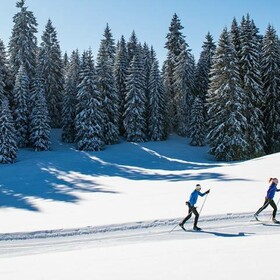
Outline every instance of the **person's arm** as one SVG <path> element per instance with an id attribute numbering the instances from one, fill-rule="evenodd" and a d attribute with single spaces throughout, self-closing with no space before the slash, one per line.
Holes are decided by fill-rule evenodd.
<path id="1" fill-rule="evenodd" d="M 203 194 L 209 194 L 210 193 L 210 189 L 208 190 Z"/>
<path id="2" fill-rule="evenodd" d="M 205 192 L 204 193 L 198 192 L 199 195 L 203 197 L 205 195 L 209 193 L 210 193 L 210 189 Z"/>

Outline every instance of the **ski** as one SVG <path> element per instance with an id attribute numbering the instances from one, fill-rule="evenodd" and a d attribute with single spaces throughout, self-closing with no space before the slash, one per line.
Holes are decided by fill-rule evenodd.
<path id="1" fill-rule="evenodd" d="M 203 230 L 199 228 L 197 229 L 187 229 L 183 226 L 179 225 L 185 232 L 203 232 Z"/>
<path id="2" fill-rule="evenodd" d="M 258 222 L 261 224 L 266 225 L 280 225 L 280 221 L 267 221 L 258 219 L 256 220 L 252 220 Z"/>

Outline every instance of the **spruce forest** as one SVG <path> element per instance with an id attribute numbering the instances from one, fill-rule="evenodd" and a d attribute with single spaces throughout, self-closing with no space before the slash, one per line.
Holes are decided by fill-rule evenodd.
<path id="1" fill-rule="evenodd" d="M 7 48 L 0 39 L 0 163 L 12 163 L 16 162 L 18 148 L 32 148 L 36 151 L 45 151 L 50 149 L 50 137 L 51 129 L 58 128 L 62 130 L 61 141 L 73 144 L 77 150 L 92 151 L 99 151 L 123 139 L 130 142 L 163 141 L 172 133 L 189 138 L 190 145 L 197 146 L 209 145 L 209 152 L 218 160 L 226 161 L 245 160 L 280 151 L 280 41 L 273 26 L 268 25 L 264 35 L 259 34 L 258 28 L 247 13 L 239 22 L 233 17 L 232 26 L 223 29 L 216 43 L 210 33 L 206 34 L 199 60 L 196 62 L 183 33 L 183 27 L 177 14 L 173 15 L 166 37 L 165 47 L 168 53 L 164 62 L 160 67 L 154 48 L 145 43 L 140 43 L 134 30 L 127 41 L 123 35 L 116 43 L 109 26 L 105 26 L 104 33 L 95 59 L 91 49 L 62 54 L 56 30 L 51 20 L 47 21 L 39 46 L 38 42 L 36 18 L 26 5 L 25 0 L 21 0 L 16 3 L 18 11 L 13 18 L 13 29 Z"/>

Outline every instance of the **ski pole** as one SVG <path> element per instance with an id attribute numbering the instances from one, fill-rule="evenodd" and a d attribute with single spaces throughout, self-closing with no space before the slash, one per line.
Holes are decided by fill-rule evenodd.
<path id="1" fill-rule="evenodd" d="M 180 224 L 175 224 L 177 225 L 168 232 L 170 233 L 175 230 L 175 227 L 176 229 L 179 225 Z"/>
<path id="2" fill-rule="evenodd" d="M 203 209 L 203 208 L 208 196 L 208 194 L 206 194 L 206 196 L 200 210 L 199 215 L 200 215 Z"/>

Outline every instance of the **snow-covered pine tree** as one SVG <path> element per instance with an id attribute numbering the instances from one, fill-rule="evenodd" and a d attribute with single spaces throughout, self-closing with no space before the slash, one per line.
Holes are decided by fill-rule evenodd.
<path id="1" fill-rule="evenodd" d="M 61 111 L 63 91 L 63 85 L 64 81 L 63 76 L 63 62 L 61 54 L 60 46 L 57 37 L 57 33 L 50 19 L 49 19 L 47 23 L 44 31 L 42 36 L 42 40 L 39 52 L 39 63 L 44 80 L 45 86 L 45 93 L 51 120 L 51 127 L 56 128 L 61 128 Z"/>
<path id="2" fill-rule="evenodd" d="M 15 84 L 13 91 L 14 108 L 13 109 L 14 118 L 17 137 L 17 143 L 18 147 L 22 148 L 23 147 L 27 147 L 29 140 L 29 128 L 30 106 L 30 81 L 26 72 L 25 66 L 21 65 L 17 74 Z"/>
<path id="3" fill-rule="evenodd" d="M 204 104 L 200 96 L 197 96 L 194 101 L 191 110 L 191 114 L 192 116 L 190 124 L 190 134 L 191 140 L 190 144 L 194 146 L 203 146 L 205 145 L 206 135 L 206 129 L 204 111 Z"/>
<path id="4" fill-rule="evenodd" d="M 119 126 L 120 135 L 124 135 L 123 119 L 126 89 L 126 79 L 128 68 L 128 58 L 126 44 L 124 37 L 125 36 L 122 36 L 118 44 L 114 65 L 114 76 L 116 84 L 116 88 L 118 96 L 120 106 L 119 111 L 120 111 Z"/>
<path id="5" fill-rule="evenodd" d="M 224 160 L 229 161 L 247 159 L 248 155 L 249 144 L 247 140 L 247 135 L 246 131 L 248 126 L 246 116 L 246 111 L 245 94 L 240 85 L 240 77 L 237 57 L 235 49 L 230 39 L 230 35 L 225 27 L 220 37 L 218 44 L 213 60 L 213 64 L 211 70 L 211 80 L 207 100 L 208 105 L 209 127 L 208 141 L 210 146 L 209 152 L 215 156 L 217 160 Z"/>
<path id="6" fill-rule="evenodd" d="M 104 121 L 105 118 L 102 105 L 102 98 L 101 94 L 98 89 L 97 82 L 97 76 L 93 61 L 92 54 L 91 50 L 84 52 L 82 58 L 80 77 L 80 82 L 78 86 L 77 105 L 77 115 L 75 120 L 76 130 L 76 141 L 77 149 L 81 150 L 92 151 L 98 151 L 103 149 L 105 144 L 104 139 L 103 131 L 105 126 Z"/>
<path id="7" fill-rule="evenodd" d="M 26 74 L 30 80 L 35 76 L 36 61 L 37 49 L 37 39 L 35 34 L 37 33 L 37 22 L 34 16 L 33 12 L 29 11 L 25 5 L 25 0 L 20 0 L 16 3 L 16 7 L 20 9 L 20 10 L 13 18 L 14 25 L 12 30 L 12 34 L 10 38 L 9 45 L 9 52 L 10 62 L 12 73 L 14 79 L 18 72 L 21 65 L 23 65 L 26 70 Z"/>
<path id="8" fill-rule="evenodd" d="M 240 28 L 240 61 L 239 61 L 241 77 L 241 85 L 246 95 L 246 103 L 247 107 L 246 114 L 248 125 L 247 130 L 247 134 L 249 145 L 249 154 L 251 158 L 264 155 L 265 140 L 265 136 L 263 120 L 263 114 L 261 110 L 263 103 L 264 96 L 263 91 L 263 85 L 261 77 L 261 67 L 260 60 L 261 56 L 260 49 L 259 38 L 253 23 L 250 18 L 249 14 L 247 14 L 246 19 L 244 16 Z"/>
<path id="9" fill-rule="evenodd" d="M 8 99 L 10 105 L 10 107 L 13 101 L 12 96 L 13 81 L 11 73 L 8 62 L 5 46 L 2 40 L 0 38 L 0 70 L 2 74 L 4 86 L 3 85 L 4 94 Z"/>
<path id="10" fill-rule="evenodd" d="M 4 65 L 0 64 L 0 163 L 13 163 L 16 159 L 17 146 L 16 141 L 16 133 L 15 129 L 12 115 L 9 106 L 8 98 L 5 95 L 4 88 L 5 84 L 3 80 L 6 75 Z"/>
<path id="11" fill-rule="evenodd" d="M 127 50 L 128 64 L 130 65 L 131 62 L 134 56 L 138 50 L 138 41 L 135 31 L 133 30 L 128 42 L 127 43 Z"/>
<path id="12" fill-rule="evenodd" d="M 63 56 L 62 62 L 63 64 L 63 77 L 64 85 L 65 87 L 65 83 L 66 75 L 68 70 L 69 64 L 69 58 L 67 52 L 65 52 Z M 63 97 L 62 98 L 63 100 Z M 63 101 L 62 102 L 63 104 Z"/>
<path id="13" fill-rule="evenodd" d="M 108 58 L 106 59 L 110 60 L 111 64 L 115 64 L 114 63 L 116 52 L 115 39 L 114 41 L 113 36 L 110 28 L 108 24 L 108 22 L 104 31 L 103 37 L 105 37 L 101 40 L 101 44 L 104 44 L 108 55 Z"/>
<path id="14" fill-rule="evenodd" d="M 114 74 L 114 68 L 115 48 L 114 41 L 112 38 L 111 32 L 108 25 L 107 26 L 104 33 L 104 37 L 101 41 L 97 57 L 97 64 L 96 66 L 98 82 L 98 86 L 100 93 L 102 97 L 103 110 L 105 114 L 105 119 L 104 121 L 105 125 L 103 133 L 104 135 L 104 139 L 106 144 L 113 144 L 119 142 L 119 109 L 120 105 L 119 96 L 117 92 Z"/>
<path id="15" fill-rule="evenodd" d="M 134 142 L 143 142 L 147 140 L 147 119 L 146 121 L 147 101 L 144 87 L 143 66 L 143 61 L 141 60 L 141 56 L 140 51 L 137 51 L 134 56 L 131 62 L 128 70 L 128 74 L 126 84 L 127 93 L 126 94 L 125 103 L 124 122 L 125 134 L 127 141 Z"/>
<path id="16" fill-rule="evenodd" d="M 66 73 L 65 82 L 65 87 L 63 96 L 62 109 L 62 141 L 68 143 L 73 143 L 75 140 L 76 131 L 75 130 L 75 122 L 77 102 L 78 87 L 79 81 L 80 63 L 80 59 L 78 50 L 72 52 Z"/>
<path id="17" fill-rule="evenodd" d="M 264 109 L 264 121 L 266 136 L 266 152 L 269 153 L 280 152 L 280 109 L 279 111 L 280 103 L 280 46 L 279 39 L 273 26 L 269 25 L 266 31 L 263 39 L 262 56 L 262 76 L 264 87 L 265 100 Z"/>
<path id="18" fill-rule="evenodd" d="M 166 98 L 164 90 L 162 78 L 160 74 L 158 61 L 154 56 L 150 72 L 149 83 L 149 110 L 148 132 L 150 140 L 155 141 L 159 141 L 167 139 L 166 118 L 167 114 L 166 109 Z"/>
<path id="19" fill-rule="evenodd" d="M 184 37 L 181 31 L 184 28 L 181 24 L 180 20 L 176 13 L 175 13 L 172 18 L 168 33 L 166 37 L 167 41 L 164 47 L 168 50 L 167 57 L 164 63 L 163 68 L 163 75 L 165 91 L 167 96 L 168 103 L 167 104 L 168 108 L 167 111 L 169 115 L 168 118 L 169 122 L 168 127 L 169 132 L 173 132 L 176 127 L 177 122 L 176 121 L 176 103 L 175 99 L 176 91 L 174 87 L 174 71 L 176 63 L 177 63 L 178 57 L 181 52 L 181 47 L 185 41 Z"/>
<path id="20" fill-rule="evenodd" d="M 203 44 L 202 47 L 202 51 L 199 58 L 195 71 L 195 95 L 200 97 L 201 100 L 204 104 L 206 97 L 209 86 L 209 78 L 210 70 L 211 68 L 216 47 L 215 43 L 213 42 L 213 38 L 211 34 L 208 32 L 206 36 L 206 40 Z"/>
<path id="21" fill-rule="evenodd" d="M 36 151 L 45 151 L 50 149 L 50 133 L 51 131 L 49 114 L 46 101 L 45 95 L 45 91 L 44 82 L 40 71 L 37 71 L 35 78 L 32 83 L 31 93 L 32 101 L 32 108 L 30 118 L 31 119 L 30 124 L 30 144 L 34 149 Z"/>
<path id="22" fill-rule="evenodd" d="M 144 76 L 145 88 L 147 99 L 149 95 L 149 82 L 151 69 L 152 65 L 152 61 L 151 52 L 149 47 L 146 42 L 145 42 L 142 49 L 143 68 L 144 73 L 143 74 Z"/>
<path id="23" fill-rule="evenodd" d="M 63 65 L 64 71 L 66 74 L 66 71 L 69 65 L 69 60 L 67 52 L 65 52 L 63 58 Z"/>
<path id="24" fill-rule="evenodd" d="M 206 137 L 206 132 L 207 128 L 205 124 L 208 119 L 206 107 L 205 103 L 207 94 L 209 88 L 210 76 L 210 70 L 212 65 L 214 53 L 215 53 L 216 46 L 213 41 L 213 38 L 209 32 L 208 32 L 206 36 L 206 40 L 203 44 L 202 49 L 195 71 L 195 95 L 198 100 L 191 106 L 196 108 L 192 108 L 190 130 L 190 137 L 196 138 L 190 143 L 195 146 L 197 142 L 198 146 L 204 146 L 206 139 L 202 139 L 203 136 Z M 196 125 L 196 120 L 198 118 L 199 122 L 202 123 L 204 118 L 204 122 L 203 126 L 199 125 Z M 194 110 L 195 116 L 193 113 Z M 199 110 L 202 109 L 202 111 Z"/>
<path id="25" fill-rule="evenodd" d="M 231 25 L 230 36 L 231 36 L 231 40 L 235 49 L 237 56 L 238 61 L 240 61 L 241 57 L 241 52 L 240 54 L 241 49 L 240 32 L 240 27 L 237 22 L 236 18 L 234 17 Z M 244 18 L 243 16 L 242 20 L 242 22 Z"/>
<path id="26" fill-rule="evenodd" d="M 147 111 L 146 112 L 146 119 L 148 120 L 150 117 L 149 105 L 150 87 L 150 76 L 152 64 L 152 61 L 151 52 L 147 43 L 145 42 L 143 46 L 142 48 L 141 46 L 141 52 L 142 56 L 143 64 L 144 89 L 145 91 L 147 103 L 146 106 Z"/>
<path id="27" fill-rule="evenodd" d="M 16 133 L 15 129 L 12 115 L 9 107 L 8 100 L 4 95 L 0 93 L 0 163 L 11 163 L 15 162 L 16 158 L 17 150 L 16 137 Z M 3 87 L 3 82 L 0 86 L 1 87 Z"/>
<path id="28" fill-rule="evenodd" d="M 178 135 L 187 136 L 190 128 L 191 110 L 191 106 L 193 101 L 194 91 L 194 59 L 190 52 L 188 45 L 184 42 L 181 46 L 181 51 L 177 58 L 174 69 L 173 78 L 173 85 L 175 92 L 174 101 L 176 113 L 175 117 L 176 119 L 176 128 Z"/>

